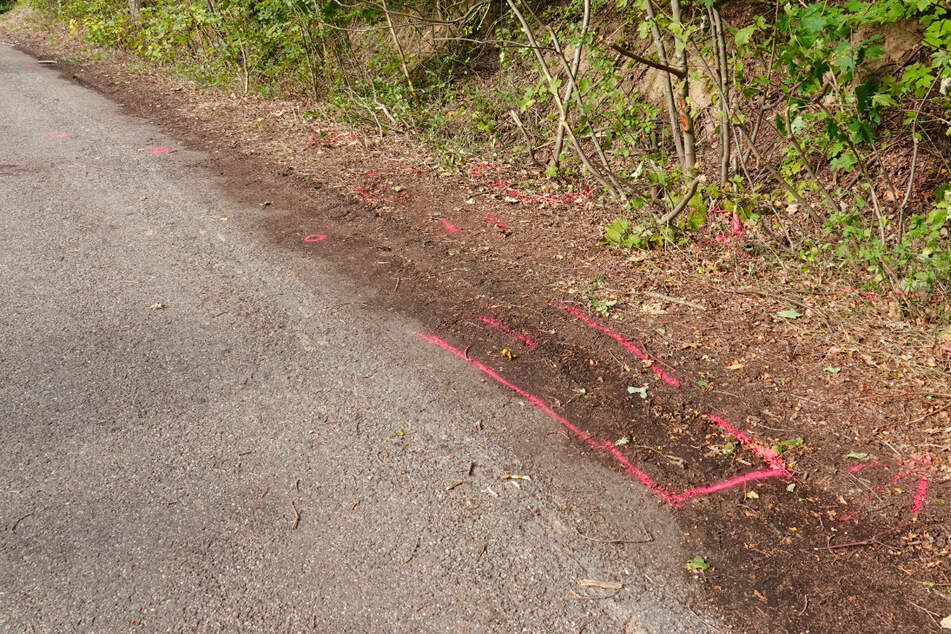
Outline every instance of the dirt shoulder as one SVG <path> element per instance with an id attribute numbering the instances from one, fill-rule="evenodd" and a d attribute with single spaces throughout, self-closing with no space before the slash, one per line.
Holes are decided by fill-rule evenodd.
<path id="1" fill-rule="evenodd" d="M 632 485 L 653 488 L 659 503 L 673 506 L 687 546 L 712 565 L 703 572 L 684 571 L 684 583 L 699 584 L 741 631 L 927 631 L 951 611 L 951 528 L 947 527 L 951 392 L 947 385 L 951 356 L 926 329 L 900 321 L 887 301 L 773 262 L 774 254 L 756 252 L 723 222 L 723 238 L 657 253 L 629 252 L 597 245 L 603 227 L 616 214 L 595 194 L 581 188 L 533 188 L 529 170 L 476 157 L 464 166 L 448 166 L 407 139 L 375 136 L 306 118 L 307 104 L 200 89 L 168 72 L 147 70 L 130 57 L 89 49 L 67 35 L 36 30 L 21 11 L 0 21 L 1 37 L 55 65 L 64 75 L 112 97 L 131 113 L 154 121 L 181 139 L 183 146 L 208 152 L 211 167 L 236 199 L 261 205 L 258 232 L 263 247 L 311 252 L 377 291 L 378 309 L 407 312 L 427 324 L 429 333 L 488 377 L 548 408 L 553 420 L 552 442 L 561 444 L 566 467 L 581 459 L 630 472 Z"/>

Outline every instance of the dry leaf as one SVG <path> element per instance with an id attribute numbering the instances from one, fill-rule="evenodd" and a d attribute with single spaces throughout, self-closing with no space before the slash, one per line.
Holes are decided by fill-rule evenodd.
<path id="1" fill-rule="evenodd" d="M 681 350 L 691 348 L 697 348 L 701 345 L 700 344 L 699 342 L 686 342 L 681 345 Z"/>
<path id="2" fill-rule="evenodd" d="M 951 614 L 940 621 L 940 625 L 941 629 L 947 629 L 951 630 Z"/>
<path id="3" fill-rule="evenodd" d="M 734 361 L 726 366 L 726 369 L 731 370 L 737 370 L 741 369 L 745 367 L 745 364 L 741 363 L 737 361 Z"/>

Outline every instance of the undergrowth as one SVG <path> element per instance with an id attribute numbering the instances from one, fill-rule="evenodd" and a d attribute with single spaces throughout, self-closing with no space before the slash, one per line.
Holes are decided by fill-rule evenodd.
<path id="1" fill-rule="evenodd" d="M 891 292 L 910 315 L 927 301 L 929 319 L 947 320 L 951 282 L 949 135 L 951 128 L 951 7 L 937 0 L 845 1 L 766 5 L 739 1 L 570 0 L 557 2 L 490 1 L 449 4 L 416 1 L 190 0 L 30 0 L 32 5 L 97 45 L 130 49 L 148 60 L 171 64 L 200 82 L 268 95 L 309 95 L 313 112 L 353 126 L 414 137 L 438 151 L 448 167 L 476 154 L 526 164 L 554 187 L 584 181 L 597 185 L 618 209 L 618 219 L 605 228 L 601 243 L 627 249 L 655 249 L 697 240 L 730 241 L 780 254 L 797 267 L 835 270 L 859 287 Z"/>

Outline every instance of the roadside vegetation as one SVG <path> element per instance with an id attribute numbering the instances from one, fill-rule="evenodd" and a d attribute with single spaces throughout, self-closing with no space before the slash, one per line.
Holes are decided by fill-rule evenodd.
<path id="1" fill-rule="evenodd" d="M 948 322 L 951 285 L 951 138 L 951 6 L 944 0 L 905 0 L 785 3 L 728 1 L 574 0 L 567 2 L 480 1 L 175 0 L 29 0 L 34 7 L 60 20 L 93 44 L 130 49 L 147 59 L 174 65 L 201 82 L 269 96 L 309 95 L 310 116 L 328 118 L 380 133 L 409 135 L 439 150 L 447 165 L 474 155 L 524 162 L 551 188 L 576 189 L 588 182 L 616 206 L 618 218 L 604 228 L 602 244 L 643 251 L 710 239 L 870 291 L 890 293 L 905 316 L 936 325 Z"/>

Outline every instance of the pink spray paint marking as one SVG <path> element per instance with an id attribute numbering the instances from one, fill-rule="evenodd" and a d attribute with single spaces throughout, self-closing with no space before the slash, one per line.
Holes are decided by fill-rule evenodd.
<path id="1" fill-rule="evenodd" d="M 765 447 L 752 440 L 749 436 L 742 432 L 720 417 L 715 415 L 707 415 L 707 418 L 736 439 L 753 454 L 757 456 L 769 466 L 769 469 L 779 471 L 787 476 L 789 472 L 782 463 L 779 452 L 775 449 L 771 447 Z"/>
<path id="2" fill-rule="evenodd" d="M 580 193 L 568 193 L 558 196 L 526 193 L 513 188 L 509 182 L 499 180 L 491 183 L 492 186 L 503 191 L 506 195 L 524 200 L 569 203 L 578 201 L 590 195 L 591 191 L 590 187 L 585 185 Z"/>
<path id="3" fill-rule="evenodd" d="M 923 477 L 918 482 L 916 493 L 911 508 L 911 513 L 916 514 L 923 508 L 927 491 L 929 486 L 929 480 Z"/>
<path id="4" fill-rule="evenodd" d="M 678 493 L 671 492 L 653 479 L 644 471 L 633 465 L 611 441 L 606 439 L 598 441 L 590 434 L 582 430 L 546 405 L 540 398 L 529 393 L 505 379 L 486 365 L 472 358 L 437 336 L 417 333 L 419 337 L 444 349 L 469 363 L 488 376 L 517 393 L 551 417 L 591 447 L 609 454 L 623 467 L 624 471 L 672 506 L 681 508 L 682 502 L 691 498 L 724 490 L 742 484 L 761 479 L 788 476 L 790 472 L 778 462 L 770 464 L 768 468 L 750 472 L 709 484 L 690 488 Z"/>
<path id="5" fill-rule="evenodd" d="M 445 218 L 440 218 L 439 220 L 448 231 L 454 233 L 459 232 L 459 229 L 453 225 Z"/>
<path id="6" fill-rule="evenodd" d="M 325 240 L 329 237 L 325 234 L 311 234 L 306 236 L 303 240 L 306 242 L 317 242 Z"/>
<path id="7" fill-rule="evenodd" d="M 482 215 L 486 220 L 494 224 L 498 229 L 504 229 L 505 225 L 497 218 L 487 215 Z"/>
<path id="8" fill-rule="evenodd" d="M 483 322 L 493 326 L 502 331 L 522 341 L 525 346 L 529 348 L 535 347 L 536 343 L 528 337 L 510 328 L 499 321 L 485 315 L 481 315 L 477 318 Z"/>
<path id="9" fill-rule="evenodd" d="M 145 149 L 147 154 L 154 155 L 168 153 L 170 152 L 170 148 L 166 146 L 147 146 Z"/>
<path id="10" fill-rule="evenodd" d="M 659 377 L 669 384 L 676 387 L 680 385 L 679 381 L 657 365 L 659 361 L 650 357 L 634 344 L 617 333 L 612 331 L 585 315 L 583 311 L 579 308 L 562 303 L 561 307 L 591 327 L 602 332 L 615 340 L 643 361 L 652 361 L 651 369 Z"/>
<path id="11" fill-rule="evenodd" d="M 60 138 L 69 136 L 69 132 L 51 132 L 49 133 L 45 133 L 41 136 L 44 138 Z"/>
<path id="12" fill-rule="evenodd" d="M 917 457 L 912 457 L 902 463 L 903 468 L 890 478 L 889 483 L 892 487 L 908 477 L 918 478 L 915 495 L 910 508 L 911 514 L 916 514 L 922 510 L 925 504 L 927 491 L 930 485 L 930 476 L 921 469 L 932 462 L 932 457 L 927 453 Z M 848 521 L 856 517 L 871 501 L 875 494 L 885 488 L 886 484 L 880 483 L 871 487 L 870 491 L 858 506 L 851 511 L 842 514 L 837 518 L 841 522 Z M 888 472 L 889 467 L 877 460 L 873 462 L 852 466 L 848 469 L 852 474 L 866 467 L 880 467 Z"/>

